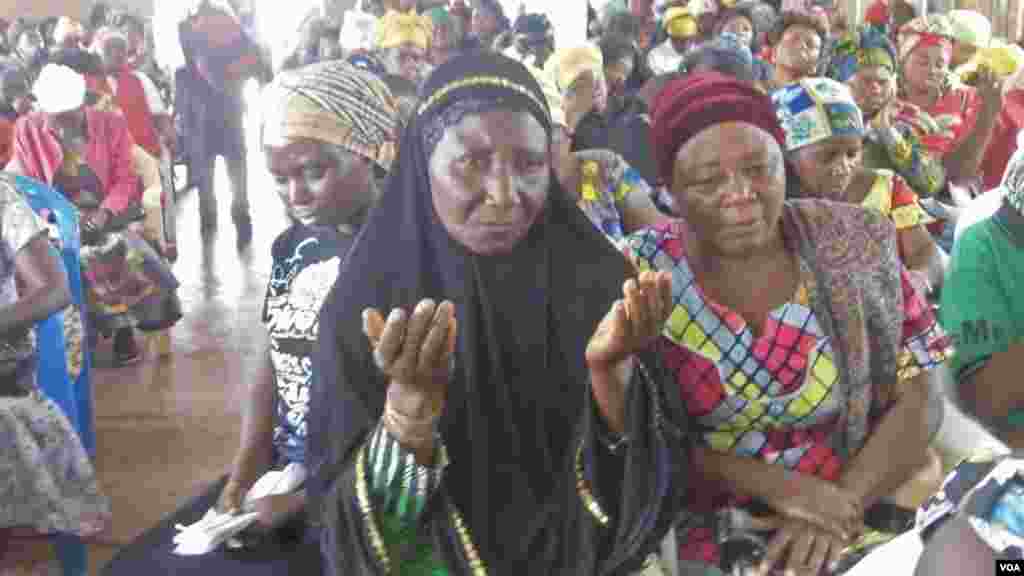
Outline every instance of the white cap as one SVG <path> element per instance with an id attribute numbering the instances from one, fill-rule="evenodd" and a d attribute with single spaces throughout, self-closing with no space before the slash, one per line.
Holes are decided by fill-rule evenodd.
<path id="1" fill-rule="evenodd" d="M 41 71 L 33 87 L 33 91 L 38 109 L 49 114 L 57 114 L 78 109 L 85 103 L 87 89 L 85 77 L 71 68 L 66 66 L 54 64 L 47 64 Z"/>

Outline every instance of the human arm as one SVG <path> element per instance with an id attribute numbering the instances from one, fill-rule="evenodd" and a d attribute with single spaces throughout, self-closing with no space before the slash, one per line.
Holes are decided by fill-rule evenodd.
<path id="1" fill-rule="evenodd" d="M 879 144 L 883 146 L 892 167 L 907 183 L 914 191 L 925 197 L 934 197 L 942 190 L 946 183 L 946 173 L 941 161 L 931 154 L 909 127 L 898 123 L 894 125 L 883 125 L 875 129 L 874 134 L 877 135 Z"/>
<path id="2" fill-rule="evenodd" d="M 903 262 L 914 278 L 915 287 L 925 296 L 941 287 L 948 261 L 948 257 L 940 250 L 934 239 L 923 225 L 916 226 L 898 231 L 898 236 Z"/>
<path id="3" fill-rule="evenodd" d="M 243 407 L 242 429 L 240 445 L 233 460 L 231 473 L 218 503 L 218 510 L 231 512 L 240 510 L 245 494 L 264 472 L 270 469 L 272 461 L 274 417 L 274 379 L 269 347 L 264 352 L 262 361 L 255 377 L 247 386 Z"/>
<path id="4" fill-rule="evenodd" d="M 1019 381 L 1020 359 L 1024 357 L 1024 345 L 1019 338 L 1010 299 L 1013 293 L 1000 270 L 1007 265 L 997 252 L 995 223 L 986 221 L 974 225 L 965 231 L 956 243 L 951 267 L 942 292 L 942 318 L 956 345 L 951 368 L 956 381 L 959 400 L 965 412 L 993 431 L 1000 440 L 1015 448 L 1024 448 L 1024 429 L 1010 425 L 1009 416 L 1014 410 L 1024 407 L 1024 390 L 1012 383 Z"/>
<path id="5" fill-rule="evenodd" d="M 994 132 L 1002 107 L 1002 92 L 1000 80 L 990 71 L 985 71 L 979 74 L 978 94 L 980 95 L 980 102 L 969 102 L 963 121 L 969 126 L 970 132 L 943 160 L 948 179 L 952 181 L 971 179 L 977 175 Z M 969 98 L 979 98 L 973 95 Z"/>

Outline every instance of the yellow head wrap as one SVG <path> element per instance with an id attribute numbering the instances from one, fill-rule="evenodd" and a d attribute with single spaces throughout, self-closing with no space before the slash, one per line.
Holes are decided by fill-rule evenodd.
<path id="1" fill-rule="evenodd" d="M 987 68 L 994 72 L 999 78 L 1008 78 L 1024 67 L 1024 50 L 1014 44 L 1009 44 L 995 39 L 988 47 L 980 49 L 969 61 L 955 71 L 962 80 L 972 75 L 982 68 Z"/>
<path id="2" fill-rule="evenodd" d="M 425 50 L 429 49 L 433 34 L 433 25 L 429 17 L 418 15 L 414 13 L 401 13 L 394 11 L 388 11 L 379 21 L 377 25 L 377 36 L 376 40 L 377 48 L 384 49 L 410 44 L 417 46 Z"/>
<path id="3" fill-rule="evenodd" d="M 599 47 L 591 43 L 587 43 L 581 46 L 561 50 L 552 55 L 547 64 L 546 68 L 549 75 L 555 82 L 559 91 L 564 94 L 583 73 L 590 71 L 597 76 L 603 76 L 603 58 Z"/>
<path id="4" fill-rule="evenodd" d="M 664 26 L 667 33 L 672 39 L 686 39 L 696 37 L 699 32 L 697 19 L 693 12 L 689 8 L 683 7 L 674 7 L 667 10 L 664 17 Z"/>

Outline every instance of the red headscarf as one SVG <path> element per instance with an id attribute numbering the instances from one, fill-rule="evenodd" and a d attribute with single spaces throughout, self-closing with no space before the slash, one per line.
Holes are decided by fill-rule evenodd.
<path id="1" fill-rule="evenodd" d="M 651 137 L 662 182 L 666 185 L 671 185 L 675 155 L 686 142 L 708 127 L 727 122 L 740 122 L 752 124 L 771 134 L 783 149 L 785 140 L 784 133 L 778 121 L 775 109 L 769 96 L 758 90 L 751 84 L 732 77 L 712 72 L 703 72 L 675 80 L 666 85 L 656 97 L 652 119 Z"/>

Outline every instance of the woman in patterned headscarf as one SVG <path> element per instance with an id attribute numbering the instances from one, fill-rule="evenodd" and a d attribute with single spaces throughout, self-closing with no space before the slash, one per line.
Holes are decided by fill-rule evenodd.
<path id="1" fill-rule="evenodd" d="M 700 41 L 699 14 L 691 7 L 674 6 L 666 11 L 662 21 L 662 25 L 668 37 L 666 40 L 651 50 L 647 58 L 648 65 L 654 75 L 658 75 L 676 72 L 681 64 L 687 52 Z"/>
<path id="2" fill-rule="evenodd" d="M 550 155 L 552 120 L 542 89 L 523 65 L 496 53 L 464 55 L 436 69 L 423 90 L 424 98 L 402 139 L 401 156 L 378 205 L 348 258 L 322 314 L 321 343 L 311 401 L 309 455 L 314 474 L 309 490 L 323 496 L 325 552 L 330 576 L 486 574 L 601 575 L 660 574 L 658 552 L 681 507 L 687 454 L 678 401 L 669 405 L 656 356 L 645 345 L 657 338 L 672 289 L 668 276 L 651 274 L 627 281 L 629 266 L 571 202 L 552 171 Z M 624 304 L 635 324 L 628 333 L 618 331 L 627 315 L 607 315 Z M 675 564 L 674 539 L 662 558 Z"/>
<path id="3" fill-rule="evenodd" d="M 865 129 L 861 113 L 846 85 L 825 78 L 812 78 L 774 92 L 773 97 L 782 126 L 786 133 L 786 151 L 790 162 L 800 180 L 803 196 L 852 203 L 879 210 L 893 222 L 897 229 L 900 256 L 920 293 L 927 295 L 941 284 L 946 265 L 940 251 L 924 226 L 934 221 L 920 205 L 917 196 L 900 176 L 891 171 L 863 168 L 861 161 Z M 821 105 L 803 108 L 807 101 L 817 101 Z"/>
<path id="4" fill-rule="evenodd" d="M 946 16 L 940 14 L 919 17 L 909 22 L 900 29 L 898 55 L 900 97 L 929 114 L 939 124 L 939 132 L 923 136 L 922 142 L 934 156 L 942 160 L 949 181 L 965 184 L 981 176 L 980 170 L 985 152 L 991 141 L 1002 106 L 1001 87 L 995 75 L 987 71 L 980 75 L 977 89 L 950 82 L 949 68 L 953 49 L 953 29 Z"/>
<path id="5" fill-rule="evenodd" d="M 943 189 L 946 183 L 945 174 L 940 158 L 934 157 L 921 143 L 922 138 L 937 131 L 939 127 L 928 114 L 898 98 L 896 92 L 897 57 L 895 48 L 884 33 L 876 26 L 864 26 L 839 38 L 828 67 L 828 77 L 849 86 L 855 101 L 863 114 L 865 126 L 863 163 L 866 168 L 892 170 L 901 176 L 917 195 L 923 198 L 933 197 Z"/>
<path id="6" fill-rule="evenodd" d="M 197 572 L 221 574 L 320 574 L 320 565 L 316 531 L 309 527 L 304 490 L 242 502 L 248 491 L 267 471 L 286 469 L 305 477 L 307 415 L 311 380 L 311 362 L 320 324 L 316 317 L 377 195 L 377 177 L 387 170 L 395 154 L 397 112 L 389 91 L 379 79 L 342 61 L 317 64 L 279 75 L 264 93 L 262 140 L 274 191 L 283 203 L 292 225 L 272 243 L 273 264 L 261 318 L 270 338 L 258 375 L 246 389 L 241 443 L 228 476 L 119 553 L 106 570 L 108 575 L 177 574 L 194 568 Z M 269 532 L 274 538 L 254 549 L 233 554 L 218 550 L 194 559 L 169 554 L 176 524 L 193 524 L 212 508 L 231 513 L 256 511 L 257 521 L 246 536 Z M 264 557 L 259 548 L 271 545 L 273 552 Z"/>

